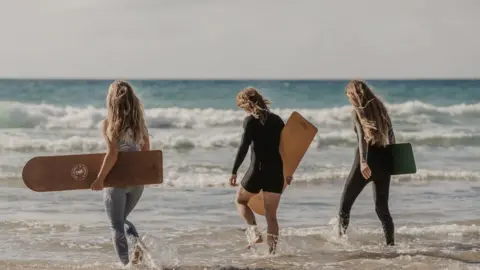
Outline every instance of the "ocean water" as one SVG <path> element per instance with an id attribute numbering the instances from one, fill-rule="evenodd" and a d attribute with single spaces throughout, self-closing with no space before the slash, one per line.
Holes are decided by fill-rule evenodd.
<path id="1" fill-rule="evenodd" d="M 409 142 L 413 144 L 418 170 L 418 174 L 393 177 L 390 196 L 390 208 L 395 224 L 397 247 L 385 248 L 380 222 L 375 214 L 371 185 L 364 190 L 354 205 L 347 238 L 339 238 L 336 231 L 337 213 L 343 185 L 352 164 L 356 139 L 349 115 L 351 109 L 344 93 L 345 81 L 131 81 L 144 103 L 153 148 L 164 150 L 165 183 L 158 186 L 149 186 L 129 219 L 136 225 L 149 249 L 148 258 L 138 269 L 292 269 L 480 269 L 480 80 L 449 81 L 369 81 L 378 95 L 386 102 L 392 118 L 398 142 Z M 103 209 L 101 193 L 88 190 L 47 193 L 36 193 L 26 188 L 21 179 L 22 166 L 33 156 L 101 152 L 105 150 L 99 130 L 99 122 L 106 116 L 105 99 L 109 81 L 37 80 L 0 80 L 0 268 L 5 269 L 120 269 L 111 241 L 108 221 Z M 295 109 L 318 127 L 319 132 L 296 173 L 294 182 L 282 197 L 278 216 L 281 229 L 278 254 L 270 257 L 264 244 L 253 250 L 243 249 L 247 243 L 242 219 L 237 215 L 234 203 L 235 189 L 228 186 L 228 178 L 242 130 L 241 123 L 246 114 L 235 107 L 235 94 L 248 85 L 258 87 L 263 94 L 272 101 L 272 110 L 286 120 Z M 262 231 L 266 232 L 266 224 L 262 216 L 256 216 Z M 249 164 L 247 157 L 239 172 L 241 177 Z"/>

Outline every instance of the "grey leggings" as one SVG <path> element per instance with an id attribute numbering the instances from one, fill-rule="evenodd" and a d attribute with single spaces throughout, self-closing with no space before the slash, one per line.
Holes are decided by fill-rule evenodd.
<path id="1" fill-rule="evenodd" d="M 138 238 L 139 236 L 133 224 L 127 221 L 127 217 L 134 208 L 139 200 L 144 190 L 144 186 L 134 186 L 136 187 L 120 188 L 111 187 L 107 188 L 104 188 L 104 200 L 106 212 L 111 224 L 113 241 L 115 250 L 116 251 L 121 262 L 125 265 L 129 263 L 128 243 L 127 242 L 126 233 L 134 238 Z M 125 225 L 129 226 L 128 227 L 125 234 Z"/>

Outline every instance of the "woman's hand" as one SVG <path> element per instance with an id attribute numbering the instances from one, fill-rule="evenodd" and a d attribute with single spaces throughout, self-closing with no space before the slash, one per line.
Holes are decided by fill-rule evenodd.
<path id="1" fill-rule="evenodd" d="M 364 160 L 362 160 L 360 164 L 361 173 L 366 180 L 368 180 L 371 176 L 371 170 L 368 165 L 366 161 Z"/>
<path id="2" fill-rule="evenodd" d="M 293 176 L 287 176 L 286 179 L 287 184 L 290 185 L 293 179 Z"/>
<path id="3" fill-rule="evenodd" d="M 231 186 L 237 186 L 236 179 L 237 179 L 237 175 L 236 174 L 232 174 L 229 180 Z"/>
<path id="4" fill-rule="evenodd" d="M 95 191 L 98 191 L 103 189 L 104 187 L 104 183 L 103 179 L 97 177 L 97 178 L 91 185 L 91 189 Z"/>

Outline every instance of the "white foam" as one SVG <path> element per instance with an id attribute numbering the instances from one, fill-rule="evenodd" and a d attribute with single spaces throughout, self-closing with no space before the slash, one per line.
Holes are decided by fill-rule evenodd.
<path id="1" fill-rule="evenodd" d="M 396 233 L 400 234 L 413 236 L 434 235 L 447 235 L 458 234 L 465 235 L 473 233 L 480 233 L 480 226 L 473 225 L 442 224 L 444 225 L 431 225 L 423 227 L 402 226 L 396 229 Z M 336 234 L 336 227 L 334 223 L 330 223 L 331 227 L 319 227 L 297 228 L 286 228 L 281 231 L 281 235 L 286 236 L 299 236 L 303 237 L 317 235 L 329 236 L 333 233 Z M 382 235 L 383 233 L 382 228 L 375 228 L 377 229 L 355 227 L 351 230 L 357 234 L 370 235 Z"/>
<path id="2" fill-rule="evenodd" d="M 421 236 L 427 234 L 454 235 L 472 233 L 480 233 L 480 226 L 474 225 L 475 224 L 469 225 L 445 224 L 440 225 L 433 225 L 423 228 L 407 226 L 398 227 L 397 232 L 403 234 L 417 236 Z"/>
<path id="3" fill-rule="evenodd" d="M 63 128 L 86 129 L 98 128 L 100 121 L 106 116 L 106 110 L 102 108 L 95 108 L 91 106 L 82 107 L 60 106 L 45 104 L 32 104 L 2 101 L 0 105 L 1 111 L 0 128 L 37 128 L 50 129 Z M 172 107 L 168 108 L 147 108 L 145 112 L 149 126 L 159 128 L 197 128 L 206 127 L 237 126 L 242 123 L 245 113 L 240 110 L 202 109 L 196 108 L 192 109 Z M 413 125 L 435 123 L 439 124 L 453 122 L 452 117 L 456 117 L 456 121 L 478 118 L 480 114 L 480 103 L 467 105 L 462 104 L 440 107 L 418 101 L 410 101 L 400 104 L 386 104 L 394 121 L 408 123 Z M 293 108 L 287 109 L 276 109 L 272 110 L 286 120 L 295 109 L 318 127 L 330 127 L 350 125 L 350 116 L 351 106 L 343 106 L 330 108 L 316 109 Z"/>
<path id="4" fill-rule="evenodd" d="M 76 131 L 68 130 L 66 131 L 51 131 L 40 136 L 34 131 L 28 133 L 16 132 L 11 131 L 7 133 L 5 132 L 0 134 L 0 151 L 23 152 L 37 152 L 41 151 L 57 153 L 77 151 L 86 152 L 104 151 L 105 147 L 99 131 L 82 134 L 82 131 Z M 237 127 L 236 129 L 230 130 L 219 129 L 213 130 L 183 131 L 181 130 L 171 131 L 166 130 L 152 131 L 151 143 L 154 148 L 167 150 L 168 149 L 178 150 L 197 149 L 237 148 L 239 144 L 241 136 L 241 129 Z M 429 131 L 425 132 L 397 132 L 396 137 L 398 142 L 410 142 L 416 147 L 424 145 L 431 147 L 472 146 L 480 145 L 480 131 L 478 134 L 454 133 Z M 319 132 L 313 141 L 310 147 L 310 149 L 336 147 L 354 147 L 356 143 L 356 138 L 352 130 L 345 129 L 332 132 Z"/>

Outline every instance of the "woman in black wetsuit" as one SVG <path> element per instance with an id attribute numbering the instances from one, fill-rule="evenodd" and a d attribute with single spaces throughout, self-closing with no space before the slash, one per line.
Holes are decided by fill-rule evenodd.
<path id="1" fill-rule="evenodd" d="M 395 144 L 395 136 L 393 130 L 391 121 L 386 108 L 382 102 L 377 98 L 364 81 L 353 80 L 348 83 L 346 90 L 346 94 L 350 102 L 353 106 L 352 116 L 358 141 L 358 145 L 355 154 L 355 160 L 344 187 L 339 214 L 339 231 L 340 235 L 345 234 L 349 223 L 350 213 L 353 204 L 357 197 L 366 185 L 371 181 L 373 186 L 373 191 L 375 203 L 375 210 L 379 218 L 382 223 L 387 245 L 394 245 L 394 226 L 392 218 L 390 214 L 388 204 L 390 181 L 391 176 L 389 171 L 388 156 L 385 148 L 386 144 Z"/>
<path id="2" fill-rule="evenodd" d="M 280 141 L 280 136 L 284 126 L 283 120 L 277 115 L 271 112 L 268 107 L 269 101 L 263 98 L 261 94 L 254 87 L 248 87 L 238 93 L 236 100 L 237 106 L 244 109 L 249 115 L 245 119 L 243 125 L 244 130 L 241 141 L 235 160 L 230 181 L 231 186 L 236 186 L 237 172 L 244 159 L 251 145 L 251 164 L 242 181 L 236 197 L 236 205 L 240 215 L 243 217 L 247 224 L 252 226 L 255 234 L 254 241 L 247 246 L 249 249 L 253 244 L 263 242 L 262 238 L 256 227 L 256 222 L 254 214 L 248 205 L 249 200 L 256 194 L 263 190 L 264 201 L 265 205 L 265 215 L 267 223 L 267 240 L 269 247 L 270 253 L 274 253 L 276 246 L 279 231 L 276 214 L 283 188 L 284 183 L 283 164 L 279 149 Z M 292 179 L 290 176 L 286 178 L 289 185 Z"/>

